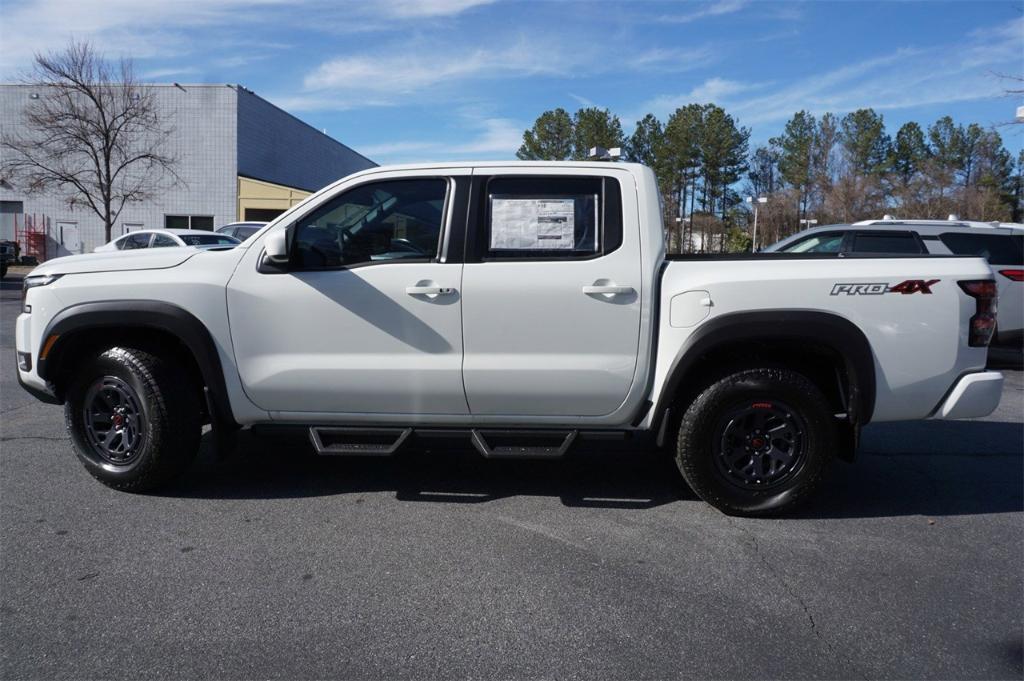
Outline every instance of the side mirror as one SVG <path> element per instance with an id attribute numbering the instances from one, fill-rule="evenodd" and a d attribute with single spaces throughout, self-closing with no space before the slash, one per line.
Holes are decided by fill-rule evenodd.
<path id="1" fill-rule="evenodd" d="M 289 260 L 288 245 L 288 229 L 281 229 L 271 231 L 264 240 L 264 251 L 266 260 L 275 265 L 283 265 L 287 264 Z"/>

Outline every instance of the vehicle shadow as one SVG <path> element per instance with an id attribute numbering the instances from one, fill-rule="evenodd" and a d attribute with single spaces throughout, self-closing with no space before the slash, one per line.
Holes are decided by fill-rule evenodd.
<path id="1" fill-rule="evenodd" d="M 484 503 L 506 497 L 527 495 L 559 497 L 566 506 L 645 510 L 678 501 L 696 500 L 668 456 L 649 451 L 619 452 L 578 451 L 561 461 L 487 461 L 470 450 L 414 449 L 393 458 L 316 457 L 304 436 L 240 434 L 238 452 L 223 459 L 214 453 L 208 432 L 199 458 L 188 474 L 162 493 L 174 497 L 222 499 L 296 498 L 392 491 L 400 501 L 435 503 Z M 1024 503 L 1024 426 L 1018 423 L 975 421 L 937 421 L 874 425 L 867 429 L 855 464 L 838 463 L 812 500 L 792 517 L 808 519 L 864 518 L 915 515 L 934 517 L 1023 511 Z"/>
<path id="2" fill-rule="evenodd" d="M 221 459 L 213 450 L 211 435 L 207 432 L 198 461 L 182 479 L 162 491 L 164 495 L 180 497 L 238 499 L 293 498 L 386 491 L 393 492 L 400 501 L 440 503 L 482 503 L 511 496 L 534 495 L 559 497 L 566 506 L 636 509 L 651 508 L 682 499 L 695 499 L 667 456 L 649 452 L 616 453 L 583 451 L 556 461 L 520 460 L 486 460 L 471 449 L 440 449 L 410 448 L 391 458 L 315 456 L 306 437 L 282 434 L 257 438 L 248 433 L 240 434 L 237 453 Z"/>

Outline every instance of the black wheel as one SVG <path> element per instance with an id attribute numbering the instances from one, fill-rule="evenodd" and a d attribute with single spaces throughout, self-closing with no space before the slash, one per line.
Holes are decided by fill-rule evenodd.
<path id="1" fill-rule="evenodd" d="M 0 263 L 0 278 L 1 278 L 5 277 L 8 270 L 8 265 L 5 260 L 3 263 Z"/>
<path id="2" fill-rule="evenodd" d="M 676 462 L 685 479 L 699 497 L 727 514 L 752 516 L 767 515 L 790 509 L 807 497 L 819 483 L 832 461 L 837 444 L 837 429 L 826 398 L 814 383 L 799 373 L 787 369 L 763 368 L 738 371 L 711 384 L 688 406 L 681 419 L 677 443 Z"/>
<path id="3" fill-rule="evenodd" d="M 108 486 L 125 491 L 142 492 L 159 486 L 184 470 L 194 458 L 199 448 L 201 432 L 201 415 L 197 400 L 198 392 L 183 373 L 158 356 L 134 348 L 111 348 L 86 364 L 70 385 L 65 406 L 65 420 L 81 461 L 92 475 Z"/>

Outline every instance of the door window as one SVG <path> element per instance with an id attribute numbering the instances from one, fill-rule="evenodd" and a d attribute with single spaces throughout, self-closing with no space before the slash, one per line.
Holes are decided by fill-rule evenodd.
<path id="1" fill-rule="evenodd" d="M 618 182 L 610 178 L 590 177 L 550 177 L 503 177 L 490 179 L 486 189 L 485 226 L 482 247 L 484 259 L 515 259 L 522 260 L 587 258 L 613 251 L 621 242 L 621 197 Z"/>
<path id="2" fill-rule="evenodd" d="M 152 244 L 152 247 L 174 247 L 179 245 L 173 238 L 163 234 L 155 234 Z"/>
<path id="3" fill-rule="evenodd" d="M 387 262 L 429 262 L 436 257 L 442 229 L 448 184 L 447 180 L 435 178 L 375 182 L 355 187 L 298 220 L 292 243 L 292 269 L 323 269 L 347 267 Z"/>
<path id="4" fill-rule="evenodd" d="M 151 237 L 151 233 L 133 233 L 123 239 L 121 249 L 124 250 L 140 249 L 147 248 Z"/>
<path id="5" fill-rule="evenodd" d="M 798 241 L 783 249 L 783 252 L 792 253 L 839 253 L 845 232 L 830 232 L 821 234 L 813 235 Z"/>
<path id="6" fill-rule="evenodd" d="M 860 232 L 855 235 L 852 251 L 856 253 L 895 254 L 917 254 L 925 252 L 916 235 L 912 232 Z"/>

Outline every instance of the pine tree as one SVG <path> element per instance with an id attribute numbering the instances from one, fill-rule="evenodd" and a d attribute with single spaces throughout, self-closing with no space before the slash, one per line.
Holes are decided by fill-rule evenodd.
<path id="1" fill-rule="evenodd" d="M 573 119 L 573 159 L 578 160 L 586 160 L 589 156 L 589 150 L 594 147 L 603 147 L 607 149 L 624 146 L 625 140 L 619 118 L 608 110 L 592 107 L 578 110 Z"/>
<path id="2" fill-rule="evenodd" d="M 523 133 L 523 142 L 516 154 L 520 160 L 569 160 L 573 154 L 573 122 L 568 112 L 561 108 L 542 113 L 531 128 Z"/>

